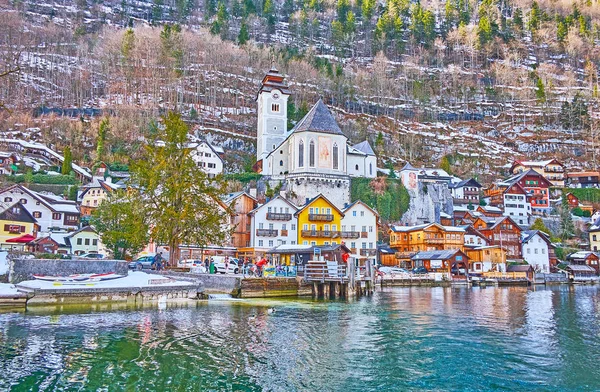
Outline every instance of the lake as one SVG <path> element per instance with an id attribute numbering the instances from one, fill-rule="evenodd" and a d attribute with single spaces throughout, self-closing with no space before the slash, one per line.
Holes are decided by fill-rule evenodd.
<path id="1" fill-rule="evenodd" d="M 203 301 L 135 308 L 124 305 L 53 308 L 35 308 L 23 313 L 0 312 L 0 391 L 297 391 L 506 390 L 600 390 L 600 296 L 596 286 L 561 286 L 552 288 L 387 288 L 357 300 L 332 302 L 302 299 L 223 301 Z"/>

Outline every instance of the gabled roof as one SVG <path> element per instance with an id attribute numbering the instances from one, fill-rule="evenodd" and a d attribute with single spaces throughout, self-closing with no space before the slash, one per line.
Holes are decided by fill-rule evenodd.
<path id="1" fill-rule="evenodd" d="M 564 165 L 555 159 L 550 159 L 552 160 L 538 161 L 521 161 L 515 160 L 512 165 L 510 169 L 511 173 L 513 171 L 515 167 L 520 166 L 531 168 L 534 167 L 544 168 L 546 166 L 553 163 L 558 165 L 565 166 Z"/>
<path id="2" fill-rule="evenodd" d="M 37 221 L 29 212 L 19 201 L 15 203 L 11 204 L 6 207 L 1 209 L 0 216 L 0 220 L 20 222 L 37 223 Z M 14 213 L 12 209 L 16 207 L 20 209 L 18 213 Z"/>
<path id="3" fill-rule="evenodd" d="M 234 200 L 242 196 L 243 195 L 245 195 L 250 198 L 256 202 L 258 202 L 257 199 L 247 193 L 243 191 L 239 191 L 239 192 L 230 193 L 230 194 L 224 196 L 222 200 L 226 205 L 227 205 L 231 204 Z"/>
<path id="4" fill-rule="evenodd" d="M 28 194 L 43 204 L 48 208 L 54 212 L 58 212 L 75 214 L 79 214 L 79 210 L 77 208 L 77 204 L 73 201 L 65 200 L 58 196 L 54 195 L 47 195 L 36 192 L 29 189 L 19 184 L 15 184 L 15 185 L 0 191 L 0 194 L 7 192 L 11 192 L 16 189 Z"/>
<path id="5" fill-rule="evenodd" d="M 548 246 L 552 246 L 552 244 L 549 238 L 546 233 L 543 232 L 538 230 L 526 230 L 521 232 L 521 240 L 523 244 L 524 244 L 530 241 L 537 235 L 545 241 L 548 245 Z"/>
<path id="6" fill-rule="evenodd" d="M 277 196 L 271 199 L 265 203 L 257 206 L 257 207 L 248 213 L 249 214 L 253 215 L 254 214 L 260 209 L 279 199 L 282 200 L 294 209 L 294 214 L 298 209 L 298 207 L 296 206 L 288 200 L 280 195 L 277 195 Z"/>
<path id="7" fill-rule="evenodd" d="M 520 180 L 529 175 L 539 177 L 541 181 L 544 181 L 548 186 L 552 186 L 551 182 L 548 180 L 541 174 L 532 169 L 528 169 L 530 170 L 525 171 L 506 180 L 505 182 L 509 184 L 509 187 L 520 181 Z"/>
<path id="8" fill-rule="evenodd" d="M 582 265 L 570 264 L 565 268 L 572 271 L 581 272 L 587 272 L 594 273 L 595 275 L 596 270 L 593 268 L 587 265 Z"/>
<path id="9" fill-rule="evenodd" d="M 297 216 L 311 204 L 318 199 L 321 198 L 323 199 L 333 208 L 343 217 L 345 215 L 343 211 L 338 208 L 337 206 L 327 199 L 324 195 L 320 194 L 309 200 L 308 201 L 305 205 L 301 207 L 295 212 L 294 216 Z"/>
<path id="10" fill-rule="evenodd" d="M 417 171 L 420 169 L 418 169 L 413 166 L 408 162 L 399 170 L 402 171 L 408 170 L 411 171 Z"/>
<path id="11" fill-rule="evenodd" d="M 355 149 L 367 155 L 374 156 L 376 155 L 372 148 L 367 140 L 352 146 Z"/>
<path id="12" fill-rule="evenodd" d="M 424 230 L 432 226 L 438 227 L 444 231 L 453 232 L 463 232 L 466 230 L 462 227 L 456 226 L 445 226 L 438 223 L 428 223 L 420 225 L 412 226 L 391 226 L 390 230 L 394 232 L 409 232 L 413 231 Z"/>
<path id="13" fill-rule="evenodd" d="M 482 185 L 472 178 L 469 178 L 456 183 L 451 183 L 449 184 L 449 188 L 461 188 L 466 186 L 473 187 L 482 188 Z"/>
<path id="14" fill-rule="evenodd" d="M 531 265 L 528 264 L 524 265 L 509 265 L 507 268 L 507 272 L 529 272 L 534 269 L 533 268 Z"/>
<path id="15" fill-rule="evenodd" d="M 356 205 L 360 204 L 362 205 L 374 213 L 376 217 L 379 217 L 379 215 L 377 211 L 369 206 L 365 203 L 360 200 L 356 200 L 356 201 L 347 206 L 343 209 L 344 214 Z"/>
<path id="16" fill-rule="evenodd" d="M 323 133 L 336 134 L 345 136 L 339 127 L 335 119 L 330 111 L 320 98 L 317 102 L 301 120 L 296 125 L 291 131 L 291 133 L 296 133 L 300 132 L 311 131 Z"/>
<path id="17" fill-rule="evenodd" d="M 72 232 L 66 236 L 64 237 L 68 239 L 69 239 L 82 232 L 92 232 L 98 234 L 97 231 L 90 226 L 88 225 L 89 226 L 85 226 L 77 230 Z"/>

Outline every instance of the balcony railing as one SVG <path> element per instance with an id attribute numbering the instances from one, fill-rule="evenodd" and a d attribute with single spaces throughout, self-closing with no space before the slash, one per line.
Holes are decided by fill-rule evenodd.
<path id="1" fill-rule="evenodd" d="M 309 237 L 330 238 L 336 238 L 340 237 L 341 233 L 341 232 L 337 231 L 317 230 L 303 230 L 301 233 L 302 237 L 309 238 Z"/>
<path id="2" fill-rule="evenodd" d="M 278 231 L 274 229 L 258 229 L 256 230 L 256 234 L 257 236 L 266 237 L 277 237 L 278 233 Z"/>
<path id="3" fill-rule="evenodd" d="M 309 220 L 312 221 L 332 221 L 334 220 L 334 216 L 331 214 L 309 214 Z"/>
<path id="4" fill-rule="evenodd" d="M 395 258 L 398 259 L 409 259 L 418 252 L 396 252 L 395 254 Z"/>
<path id="5" fill-rule="evenodd" d="M 288 213 L 267 213 L 267 217 L 266 215 L 267 220 L 287 221 L 291 220 L 292 218 L 292 214 Z"/>
<path id="6" fill-rule="evenodd" d="M 425 241 L 426 243 L 433 244 L 444 244 L 446 241 L 445 239 L 441 238 L 426 238 Z M 449 243 L 451 241 L 449 240 L 448 240 Z"/>
<path id="7" fill-rule="evenodd" d="M 347 239 L 358 239 L 360 236 L 360 232 L 354 231 L 342 231 L 341 233 L 341 237 Z"/>
<path id="8" fill-rule="evenodd" d="M 375 249 L 362 249 L 361 247 L 360 251 L 360 255 L 363 256 L 375 256 L 377 252 L 377 250 Z"/>

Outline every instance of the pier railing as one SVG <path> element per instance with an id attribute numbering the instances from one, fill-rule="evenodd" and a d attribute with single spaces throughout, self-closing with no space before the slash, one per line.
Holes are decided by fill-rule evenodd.
<path id="1" fill-rule="evenodd" d="M 310 263 L 305 266 L 305 280 L 311 282 L 317 281 L 318 282 L 348 282 L 347 265 L 337 265 L 335 266 L 319 264 L 311 265 Z"/>

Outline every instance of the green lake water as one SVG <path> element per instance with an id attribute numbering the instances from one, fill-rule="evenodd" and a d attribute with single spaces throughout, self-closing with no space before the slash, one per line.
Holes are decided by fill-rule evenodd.
<path id="1" fill-rule="evenodd" d="M 546 288 L 393 288 L 377 291 L 373 296 L 351 301 L 276 300 L 202 301 L 185 304 L 136 308 L 115 305 L 72 308 L 37 308 L 23 312 L 0 312 L 0 391 L 341 391 L 470 390 L 474 391 L 521 390 L 575 391 L 600 390 L 600 300 L 598 288 L 591 286 Z"/>

